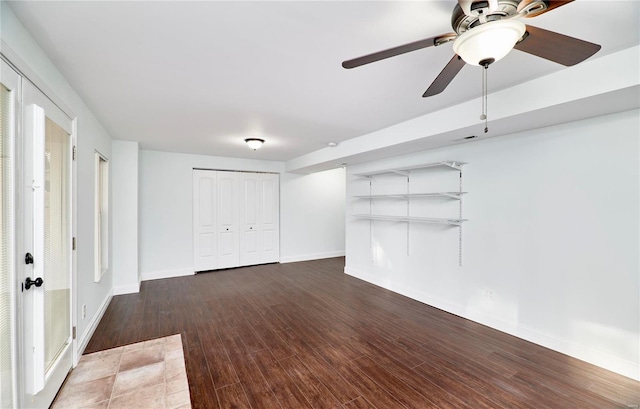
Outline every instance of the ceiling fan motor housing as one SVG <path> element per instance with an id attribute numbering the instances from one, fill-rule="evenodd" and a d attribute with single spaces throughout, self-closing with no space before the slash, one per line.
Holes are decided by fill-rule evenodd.
<path id="1" fill-rule="evenodd" d="M 498 4 L 498 0 L 459 0 L 458 4 L 459 4 L 463 12 L 467 15 L 472 16 L 470 15 L 478 16 L 482 14 L 486 14 L 488 11 L 495 10 Z"/>
<path id="2" fill-rule="evenodd" d="M 459 35 L 486 22 L 496 21 L 516 15 L 518 6 L 520 2 L 519 0 L 505 0 L 477 1 L 461 0 L 453 10 L 451 22 L 453 30 Z M 469 13 L 464 9 L 469 6 Z"/>

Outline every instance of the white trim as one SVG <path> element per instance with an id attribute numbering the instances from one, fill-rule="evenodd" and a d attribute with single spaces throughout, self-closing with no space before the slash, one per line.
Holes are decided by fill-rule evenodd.
<path id="1" fill-rule="evenodd" d="M 337 251 L 318 253 L 291 256 L 281 257 L 280 263 L 288 263 L 313 260 L 331 258 L 337 257 L 341 257 L 345 256 L 345 250 L 340 250 L 342 251 Z"/>
<path id="2" fill-rule="evenodd" d="M 94 282 L 100 282 L 102 277 L 109 267 L 109 242 L 111 236 L 109 218 L 111 218 L 109 204 L 109 185 L 109 170 L 110 166 L 109 161 L 105 156 L 96 150 L 94 154 Z"/>
<path id="3" fill-rule="evenodd" d="M 119 286 L 114 286 L 113 289 L 113 294 L 114 296 L 119 295 L 135 293 L 138 293 L 140 290 L 140 283 L 133 283 L 135 284 L 130 284 Z"/>
<path id="4" fill-rule="evenodd" d="M 483 314 L 474 313 L 470 314 L 464 310 L 464 308 L 441 299 L 427 295 L 419 291 L 392 284 L 379 278 L 345 266 L 344 273 L 362 280 L 442 310 L 500 331 L 592 364 L 636 380 L 640 380 L 640 365 L 628 360 L 584 345 L 553 337 L 530 328 L 505 322 Z"/>
<path id="5" fill-rule="evenodd" d="M 27 63 L 18 56 L 4 40 L 0 40 L 0 53 L 4 58 L 4 60 L 18 72 L 18 74 L 28 81 L 38 89 L 45 95 L 61 110 L 70 118 L 76 118 L 76 116 L 69 106 L 63 102 L 51 88 L 29 67 Z"/>
<path id="6" fill-rule="evenodd" d="M 89 341 L 93 335 L 98 325 L 105 313 L 113 296 L 112 291 L 108 291 L 107 295 L 99 307 L 96 313 L 92 318 L 88 326 L 78 340 L 78 351 L 77 349 L 78 357 L 82 355 Z"/>
<path id="7" fill-rule="evenodd" d="M 190 268 L 186 268 L 170 270 L 154 271 L 141 273 L 141 281 L 147 281 L 152 280 L 169 278 L 185 276 L 194 275 L 195 273 L 194 269 L 191 266 Z"/>
<path id="8" fill-rule="evenodd" d="M 73 159 L 73 151 L 77 145 L 77 133 L 78 129 L 77 120 L 75 116 L 72 122 L 71 147 L 70 157 L 71 175 L 71 237 L 76 239 L 77 244 L 77 184 L 77 158 Z M 71 245 L 71 266 L 72 270 L 71 285 L 71 307 L 72 327 L 77 328 L 79 324 L 77 307 L 78 303 L 77 297 L 78 293 L 77 261 L 78 255 L 77 246 L 74 250 Z M 80 358 L 78 351 L 78 341 L 77 336 L 72 341 L 73 354 L 72 367 L 74 368 L 78 365 Z"/>

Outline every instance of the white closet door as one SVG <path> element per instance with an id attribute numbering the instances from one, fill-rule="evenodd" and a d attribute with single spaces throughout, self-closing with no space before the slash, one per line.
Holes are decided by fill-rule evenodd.
<path id="1" fill-rule="evenodd" d="M 261 175 L 256 173 L 240 173 L 240 235 L 240 265 L 253 265 L 261 263 L 261 253 L 260 249 L 261 235 L 259 219 L 261 208 L 259 198 L 259 188 Z"/>
<path id="2" fill-rule="evenodd" d="M 279 175 L 275 174 L 260 174 L 260 184 L 259 188 L 261 209 L 260 214 L 261 239 L 260 243 L 261 263 L 279 262 Z"/>
<path id="3" fill-rule="evenodd" d="M 267 174 L 244 172 L 193 170 L 194 232 L 194 263 L 195 271 L 203 271 L 241 266 L 275 262 L 279 262 L 279 179 L 277 174 Z"/>
<path id="4" fill-rule="evenodd" d="M 238 188 L 239 176 L 237 172 L 231 172 L 217 171 L 218 195 L 218 268 L 223 268 L 236 267 L 240 265 L 239 250 L 239 234 Z"/>
<path id="5" fill-rule="evenodd" d="M 195 271 L 203 271 L 212 270 L 218 268 L 217 243 L 217 238 L 218 232 L 216 219 L 217 189 L 217 172 L 204 170 L 193 170 L 193 189 L 194 245 L 194 267 Z"/>

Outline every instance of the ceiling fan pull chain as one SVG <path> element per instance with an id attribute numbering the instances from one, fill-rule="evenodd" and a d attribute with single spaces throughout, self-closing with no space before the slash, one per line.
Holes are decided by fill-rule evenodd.
<path id="1" fill-rule="evenodd" d="M 484 68 L 484 97 L 485 103 L 484 101 L 485 110 L 484 114 L 485 120 L 485 124 L 484 133 L 488 133 L 488 69 L 489 65 L 487 64 Z"/>
<path id="2" fill-rule="evenodd" d="M 487 88 L 487 78 L 488 80 L 487 73 L 489 65 L 488 63 L 484 65 L 483 75 L 482 82 L 482 113 L 480 119 L 485 121 L 484 133 L 488 133 L 487 116 L 488 107 Z"/>

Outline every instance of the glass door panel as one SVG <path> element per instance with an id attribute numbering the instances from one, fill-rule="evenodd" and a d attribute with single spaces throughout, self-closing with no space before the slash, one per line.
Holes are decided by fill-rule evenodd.
<path id="1" fill-rule="evenodd" d="M 69 273 L 70 269 L 69 198 L 69 167 L 70 135 L 62 128 L 47 117 L 45 121 L 45 186 L 44 209 L 44 280 L 45 284 L 44 305 L 45 337 L 45 371 L 48 372 L 54 362 L 70 341 L 69 337 L 70 331 L 70 295 L 71 285 Z"/>

